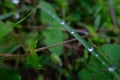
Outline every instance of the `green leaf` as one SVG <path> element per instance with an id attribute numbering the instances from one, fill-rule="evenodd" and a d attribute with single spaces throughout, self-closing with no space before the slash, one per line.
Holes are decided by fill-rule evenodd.
<path id="1" fill-rule="evenodd" d="M 0 22 L 0 42 L 2 38 L 6 36 L 6 35 L 12 31 L 12 28 L 10 26 L 3 24 L 5 23 Z"/>
<path id="2" fill-rule="evenodd" d="M 14 14 L 15 13 L 11 12 L 9 13 L 5 13 L 7 14 L 0 15 L 0 20 L 4 20 L 4 19 L 8 18 Z"/>
<path id="3" fill-rule="evenodd" d="M 82 80 L 94 80 L 92 79 L 97 80 L 99 80 L 97 79 L 102 80 L 113 80 L 113 77 L 108 71 L 105 67 L 101 66 L 102 64 L 95 58 L 93 57 L 92 56 L 88 65 L 88 68 L 86 69 L 82 69 L 84 70 L 80 71 L 78 75 L 79 75 L 79 79 Z M 120 45 L 116 44 L 106 44 L 101 47 L 101 48 L 104 53 L 104 55 L 107 59 L 108 60 L 115 66 L 119 68 L 120 68 Z"/>
<path id="4" fill-rule="evenodd" d="M 80 71 L 79 70 L 78 77 L 79 75 L 79 80 L 113 80 L 113 75 L 107 71 L 109 70 L 106 69 L 106 67 L 102 66 L 101 62 L 98 61 L 95 57 L 91 56 L 88 66 Z"/>
<path id="5" fill-rule="evenodd" d="M 62 65 L 62 61 L 59 56 L 53 53 L 50 54 L 51 59 L 54 63 L 59 64 L 61 67 Z"/>
<path id="6" fill-rule="evenodd" d="M 43 24 L 49 23 L 47 24 L 52 24 L 53 21 L 54 23 L 53 24 L 57 22 L 53 19 L 53 18 L 43 11 L 41 11 L 40 20 Z M 41 1 L 40 4 L 40 8 L 46 8 L 44 9 L 49 10 L 50 13 L 52 14 L 56 14 L 53 7 L 48 3 L 47 3 L 43 1 Z"/>
<path id="7" fill-rule="evenodd" d="M 120 68 L 120 45 L 116 44 L 106 44 L 101 47 L 101 48 L 104 53 L 104 56 L 114 65 Z"/>
<path id="8" fill-rule="evenodd" d="M 45 37 L 45 44 L 48 46 L 53 45 L 57 43 L 61 42 L 65 40 L 66 34 L 62 32 L 61 27 L 61 25 L 49 15 L 42 11 L 41 12 L 41 18 L 40 16 L 42 23 L 47 24 L 48 24 L 48 29 L 47 30 L 43 30 L 42 33 Z M 51 14 L 55 14 L 55 12 L 52 6 L 49 4 L 43 1 L 42 2 L 41 0 L 40 5 L 41 8 L 45 8 L 47 10 L 48 9 L 49 10 Z M 61 54 L 62 48 L 64 46 L 56 46 L 58 47 L 54 47 L 49 49 L 51 52 L 52 53 L 59 55 Z"/>
<path id="9" fill-rule="evenodd" d="M 27 41 L 26 42 L 27 46 L 28 45 L 30 53 L 27 57 L 26 60 L 27 58 L 27 64 L 32 67 L 38 69 L 42 68 L 41 67 L 40 63 L 39 62 L 39 56 L 38 58 L 37 54 L 34 49 L 36 48 L 37 42 L 37 33 L 35 32 L 33 32 L 29 34 L 29 37 Z"/>
<path id="10" fill-rule="evenodd" d="M 36 52 L 32 51 L 31 51 L 29 55 L 27 57 L 27 64 L 32 67 L 37 69 L 41 69 L 42 66 L 40 65 L 38 56 L 37 56 Z"/>
<path id="11" fill-rule="evenodd" d="M 97 29 L 99 28 L 101 21 L 101 15 L 100 14 L 96 16 L 95 19 L 94 24 Z"/>
<path id="12" fill-rule="evenodd" d="M 30 49 L 30 50 L 34 50 L 36 47 L 37 43 L 37 39 L 38 33 L 33 31 L 34 32 L 29 33 L 28 37 L 27 38 L 26 43 Z"/>
<path id="13" fill-rule="evenodd" d="M 39 5 L 40 3 L 40 8 L 45 8 L 46 10 L 50 10 L 51 12 L 55 14 L 55 11 L 53 7 L 48 3 L 44 1 L 40 1 Z"/>
<path id="14" fill-rule="evenodd" d="M 64 39 L 64 33 L 59 30 L 45 30 L 42 32 L 45 37 L 45 42 L 47 46 L 53 45 L 57 43 L 62 42 Z M 52 47 L 54 48 L 49 48 L 50 51 L 55 54 L 60 55 L 62 50 L 62 46 L 63 47 L 61 44 L 60 46 Z M 56 34 L 57 34 L 57 35 L 56 36 Z"/>
<path id="15" fill-rule="evenodd" d="M 14 36 L 13 35 L 9 35 L 5 38 L 1 40 L 3 41 L 0 42 L 0 52 L 3 53 L 11 53 L 15 51 L 18 45 L 20 48 L 20 46 L 17 42 Z"/>

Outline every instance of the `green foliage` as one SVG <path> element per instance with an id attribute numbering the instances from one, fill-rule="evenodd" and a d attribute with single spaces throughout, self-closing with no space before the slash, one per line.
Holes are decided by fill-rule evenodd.
<path id="1" fill-rule="evenodd" d="M 26 43 L 28 47 L 28 50 L 31 52 L 28 54 L 31 54 L 27 56 L 26 61 L 27 59 L 27 64 L 32 67 L 38 69 L 42 68 L 41 67 L 40 62 L 39 64 L 39 59 L 37 55 L 37 54 L 34 49 L 36 48 L 37 43 L 36 36 L 37 38 L 37 33 L 35 32 L 32 33 L 28 36 L 31 36 L 27 39 Z"/>
<path id="2" fill-rule="evenodd" d="M 14 52 L 14 49 L 16 49 L 20 47 L 20 46 L 16 41 L 15 37 L 11 36 L 13 35 L 9 35 L 5 38 L 1 40 L 3 41 L 0 42 L 1 47 L 0 45 L 0 52 L 3 53 L 8 53 L 11 52 L 9 53 Z"/>
<path id="3" fill-rule="evenodd" d="M 110 13 L 111 9 L 109 2 L 110 0 L 106 1 L 102 0 L 72 0 L 28 0 L 20 1 L 17 5 L 12 2 L 13 0 L 8 1 L 6 0 L 2 0 L 0 3 L 0 21 L 0 36 L 0 80 L 19 80 L 24 79 L 29 80 L 64 80 L 62 79 L 69 80 L 119 80 L 120 76 L 120 47 L 119 42 L 120 44 L 119 34 L 120 36 L 120 31 L 119 27 L 120 23 L 120 10 L 119 12 L 120 6 L 119 7 L 120 0 L 115 0 L 112 4 L 113 10 L 115 10 L 115 14 L 117 26 L 113 23 L 113 15 Z M 63 44 L 60 43 L 66 40 L 69 40 L 73 38 L 73 36 L 78 40 L 70 43 L 65 43 Z M 19 13 L 19 18 L 16 18 L 16 13 Z M 57 43 L 62 45 L 55 46 Z M 96 47 L 93 50 L 92 46 Z M 103 51 L 98 51 L 101 49 Z M 84 40 L 83 35 L 85 38 Z M 29 53 L 26 55 L 24 54 Z"/>
<path id="4" fill-rule="evenodd" d="M 105 79 L 104 80 L 108 79 L 106 80 L 113 80 L 113 76 L 109 73 L 105 67 L 101 66 L 102 65 L 97 59 L 92 56 L 91 57 L 89 63 L 87 67 L 88 68 L 86 68 L 81 71 L 79 71 L 78 76 L 79 74 L 79 79 L 82 80 L 93 80 L 91 79 L 97 80 L 97 79 L 101 80 Z M 110 64 L 114 65 L 119 68 L 120 67 L 119 64 L 120 64 L 119 61 L 120 57 L 119 54 L 120 50 L 119 52 L 120 48 L 120 45 L 114 44 L 106 44 L 102 46 L 101 49 L 102 49 L 104 53 L 104 57 L 105 57 L 111 62 L 113 62 Z"/>
<path id="5" fill-rule="evenodd" d="M 109 80 L 113 80 L 114 78 L 113 77 L 107 70 L 104 66 L 100 66 L 102 65 L 95 57 L 91 56 L 88 66 L 81 71 L 79 71 L 78 76 L 79 74 L 79 79 L 82 80 L 94 80 L 92 79 L 96 80 L 98 79 L 101 80 L 107 80 L 105 79 Z M 104 57 L 106 57 L 111 63 L 112 61 L 112 65 L 116 65 L 114 66 L 118 67 L 118 70 L 120 68 L 119 63 L 119 59 L 120 59 L 119 55 L 120 49 L 120 45 L 114 44 L 106 44 L 102 46 L 101 49 L 102 49 L 104 53 Z"/>
<path id="6" fill-rule="evenodd" d="M 63 41 L 64 39 L 64 33 L 61 32 L 63 31 L 57 30 L 45 30 L 44 29 L 43 34 L 45 37 L 45 42 L 47 46 L 49 46 Z M 53 53 L 59 55 L 61 54 L 63 46 L 58 46 L 56 47 L 48 49 Z M 57 35 L 56 36 L 56 34 L 57 34 Z M 60 37 L 60 38 L 59 39 L 59 37 Z"/>
<path id="7" fill-rule="evenodd" d="M 91 52 L 91 54 L 97 58 L 101 63 L 105 63 L 103 65 L 107 67 L 109 71 L 109 67 L 110 68 L 110 72 L 112 72 L 114 76 L 118 79 L 120 79 L 119 71 L 118 73 L 117 70 L 113 71 L 111 71 L 111 64 L 110 66 L 111 61 L 110 63 L 104 59 L 106 57 L 102 58 L 104 56 L 100 56 L 100 51 L 99 53 L 97 49 L 94 50 L 94 49 L 88 42 L 75 32 L 72 28 L 59 18 L 60 17 L 55 16 L 55 14 L 51 14 L 51 11 L 47 9 L 49 8 L 47 8 L 41 7 L 42 10 L 52 17 L 54 18 L 52 19 L 54 19 L 60 24 L 69 32 L 80 42 L 81 42 L 82 45 L 87 49 L 88 49 L 89 52 Z"/>
<path id="8" fill-rule="evenodd" d="M 60 65 L 61 66 L 62 66 L 62 62 L 58 55 L 54 54 L 53 52 L 50 56 L 53 62 Z"/>
<path id="9" fill-rule="evenodd" d="M 58 23 L 47 14 L 43 11 L 41 13 L 41 17 L 42 23 L 46 24 L 50 24 L 48 25 L 48 29 L 43 30 L 42 33 L 45 38 L 45 44 L 48 46 L 50 46 L 57 43 L 64 41 L 66 37 L 66 34 L 62 32 L 64 31 L 61 30 L 61 26 L 60 28 L 61 25 Z M 51 55 L 51 60 L 55 63 L 61 65 L 62 65 L 61 58 L 60 60 L 59 56 L 62 52 L 62 50 L 63 46 L 61 45 L 62 46 L 58 46 L 51 48 L 48 49 L 51 51 L 50 57 Z M 50 4 L 46 3 L 43 1 L 41 2 L 40 3 L 40 7 L 42 7 L 50 10 L 51 12 L 51 13 L 55 14 L 55 12 L 53 8 Z"/>
<path id="10" fill-rule="evenodd" d="M 65 32 L 64 34 L 63 31 L 61 29 L 60 25 L 61 27 L 61 25 L 51 18 L 49 15 L 42 11 L 41 13 L 41 17 L 42 23 L 46 24 L 50 24 L 47 26 L 49 26 L 47 30 L 43 30 L 42 32 L 45 37 L 45 42 L 47 46 L 48 46 L 61 42 L 65 40 L 66 36 Z M 51 12 L 51 13 L 55 14 L 55 12 L 51 5 L 42 1 L 41 3 L 40 1 L 40 7 L 42 7 L 50 10 Z M 53 53 L 59 55 L 61 54 L 62 48 L 64 46 L 59 46 L 55 47 L 48 49 Z"/>
<path id="11" fill-rule="evenodd" d="M 6 36 L 6 35 L 12 31 L 12 28 L 9 26 L 1 22 L 0 23 L 0 42 L 2 38 Z"/>
<path id="12" fill-rule="evenodd" d="M 97 79 L 102 80 L 107 80 L 105 79 L 109 80 L 113 80 L 113 76 L 110 74 L 106 68 L 106 67 L 100 65 L 102 65 L 95 57 L 91 56 L 90 59 L 89 63 L 86 68 L 85 68 L 80 71 L 79 70 L 78 77 L 79 75 L 79 80 L 99 80 Z"/>
<path id="13" fill-rule="evenodd" d="M 0 15 L 0 20 L 3 20 L 13 15 L 14 13 L 12 11 L 11 13 L 3 14 L 5 15 Z"/>
<path id="14" fill-rule="evenodd" d="M 32 67 L 36 69 L 41 69 L 41 65 L 40 65 L 38 56 L 37 55 L 33 50 L 32 52 L 31 50 L 30 55 L 27 56 L 27 64 Z"/>
<path id="15" fill-rule="evenodd" d="M 18 71 L 12 68 L 6 68 L 1 66 L 0 69 L 0 79 L 3 80 L 21 80 L 21 77 L 18 73 Z"/>
<path id="16" fill-rule="evenodd" d="M 120 59 L 120 45 L 116 44 L 106 44 L 102 46 L 101 49 L 103 50 L 104 54 L 105 57 L 114 65 L 119 68 L 120 68 L 120 61 L 119 63 Z"/>

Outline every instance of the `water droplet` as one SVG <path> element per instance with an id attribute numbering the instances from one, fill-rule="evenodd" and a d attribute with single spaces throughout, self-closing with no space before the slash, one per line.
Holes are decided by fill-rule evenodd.
<path id="1" fill-rule="evenodd" d="M 55 18 L 55 15 L 52 16 Z"/>
<path id="2" fill-rule="evenodd" d="M 61 24 L 64 24 L 66 22 L 62 21 Z"/>
<path id="3" fill-rule="evenodd" d="M 88 51 L 92 52 L 94 49 L 95 48 L 92 47 L 88 48 Z"/>
<path id="4" fill-rule="evenodd" d="M 102 62 L 103 66 L 105 63 L 106 62 Z"/>
<path id="5" fill-rule="evenodd" d="M 72 31 L 71 34 L 74 34 L 76 32 Z"/>
<path id="6" fill-rule="evenodd" d="M 114 72 L 116 70 L 115 66 L 112 66 L 107 69 L 111 72 Z"/>
<path id="7" fill-rule="evenodd" d="M 19 0 L 12 0 L 12 2 L 15 4 L 17 4 L 21 1 Z"/>
<path id="8" fill-rule="evenodd" d="M 100 55 L 97 54 L 94 56 L 98 57 Z"/>
<path id="9" fill-rule="evenodd" d="M 20 18 L 20 14 L 18 13 L 16 13 L 15 16 L 16 19 Z"/>
<path id="10" fill-rule="evenodd" d="M 51 11 L 48 11 L 49 14 L 51 14 Z"/>

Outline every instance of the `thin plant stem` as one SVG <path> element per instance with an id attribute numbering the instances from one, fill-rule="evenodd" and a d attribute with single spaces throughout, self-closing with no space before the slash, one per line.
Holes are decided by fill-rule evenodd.
<path id="1" fill-rule="evenodd" d="M 61 42 L 50 46 L 41 48 L 35 49 L 35 52 L 37 52 L 48 49 L 54 47 L 64 44 L 72 42 L 76 40 L 75 38 L 67 41 L 65 41 Z"/>
<path id="2" fill-rule="evenodd" d="M 39 48 L 35 49 L 35 52 L 37 52 L 49 49 L 50 48 L 51 48 L 61 45 L 75 41 L 77 40 L 74 38 L 72 39 L 58 43 L 50 46 Z M 12 60 L 12 56 L 14 58 L 22 57 L 25 57 L 29 55 L 29 53 L 20 54 L 16 54 L 6 53 L 7 54 L 3 53 L 0 53 L 0 56 L 5 57 L 9 57 L 10 59 L 10 56 Z"/>

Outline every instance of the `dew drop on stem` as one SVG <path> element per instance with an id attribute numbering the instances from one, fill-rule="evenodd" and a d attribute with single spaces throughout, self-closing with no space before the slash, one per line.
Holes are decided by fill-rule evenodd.
<path id="1" fill-rule="evenodd" d="M 89 50 L 87 51 L 91 52 L 95 49 L 92 47 L 91 47 L 87 49 Z"/>
<path id="2" fill-rule="evenodd" d="M 17 5 L 20 1 L 21 0 L 12 0 L 12 4 L 13 3 Z"/>
<path id="3" fill-rule="evenodd" d="M 61 24 L 64 24 L 66 22 L 62 21 Z"/>
<path id="4" fill-rule="evenodd" d="M 71 34 L 74 34 L 76 32 L 72 31 Z"/>
<path id="5" fill-rule="evenodd" d="M 48 11 L 49 14 L 52 14 L 50 13 L 52 12 Z"/>
<path id="6" fill-rule="evenodd" d="M 16 19 L 20 18 L 20 13 L 16 13 L 15 16 Z"/>
<path id="7" fill-rule="evenodd" d="M 53 15 L 53 18 L 55 18 L 55 15 Z"/>
<path id="8" fill-rule="evenodd" d="M 100 55 L 97 54 L 94 56 L 98 57 Z"/>
<path id="9" fill-rule="evenodd" d="M 103 66 L 105 63 L 106 62 L 102 62 Z"/>
<path id="10" fill-rule="evenodd" d="M 110 66 L 108 69 L 108 71 L 113 72 L 116 70 L 115 66 Z"/>

